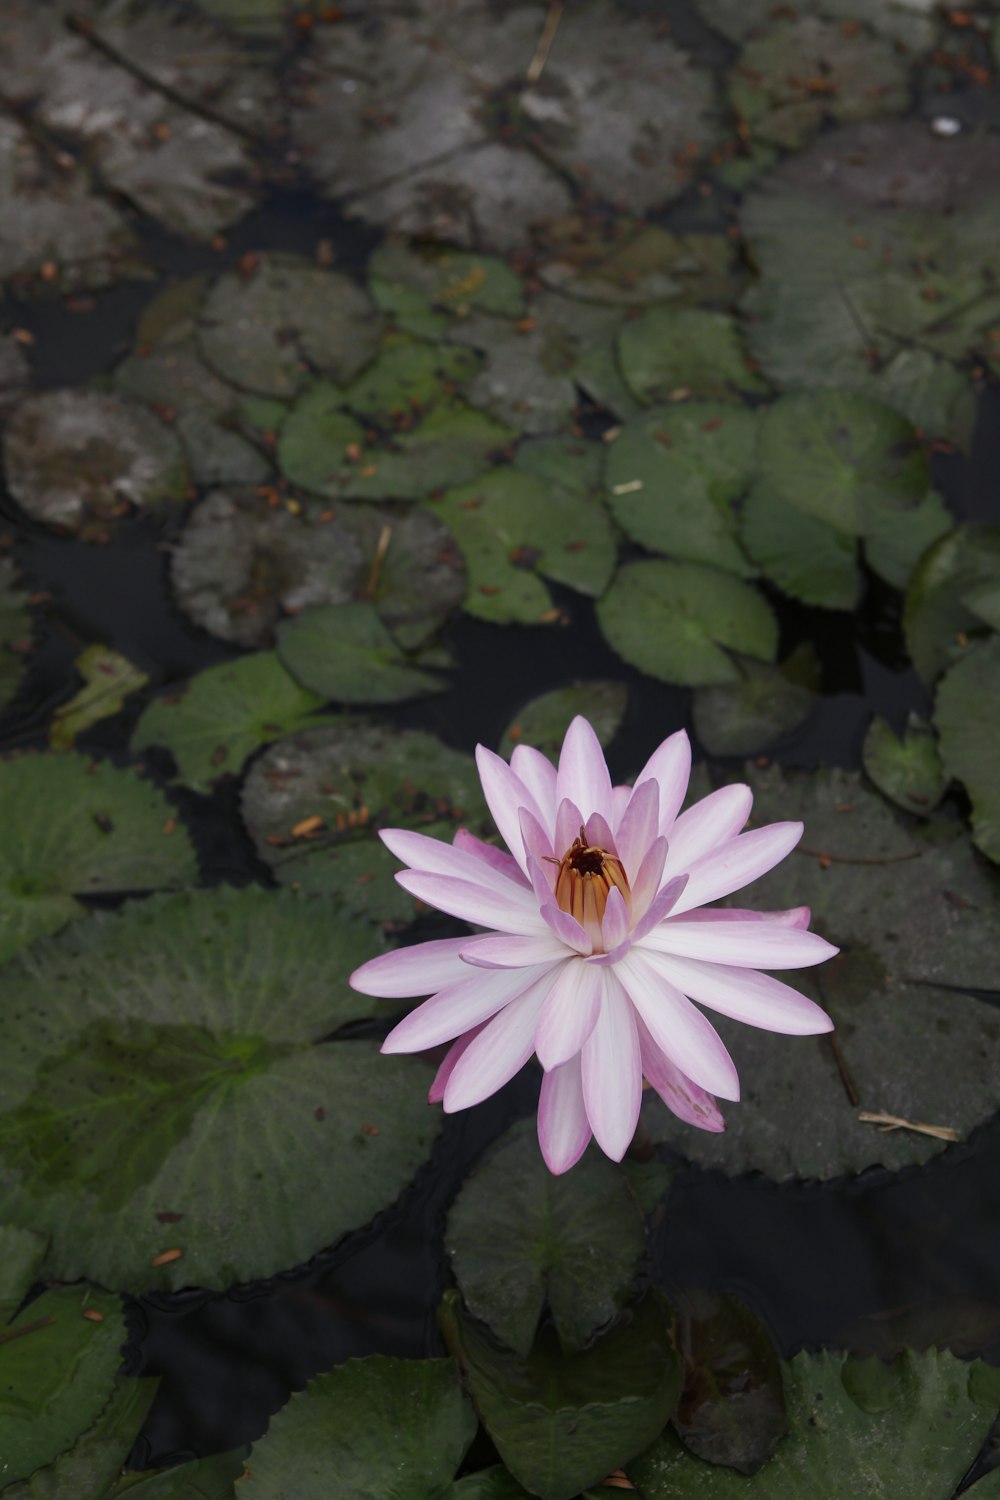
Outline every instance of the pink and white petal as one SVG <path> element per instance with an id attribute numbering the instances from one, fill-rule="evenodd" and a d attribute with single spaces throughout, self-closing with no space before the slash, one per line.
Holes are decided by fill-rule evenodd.
<path id="1" fill-rule="evenodd" d="M 495 871 L 522 885 L 526 884 L 526 877 L 515 859 L 508 852 L 477 837 L 463 827 L 456 831 L 453 841 L 453 847 L 476 858 Z"/>
<path id="2" fill-rule="evenodd" d="M 590 938 L 581 924 L 568 913 L 562 911 L 552 901 L 542 906 L 540 913 L 546 924 L 561 942 L 584 957 L 591 955 L 593 945 Z"/>
<path id="3" fill-rule="evenodd" d="M 640 866 L 635 878 L 631 880 L 631 904 L 633 919 L 637 921 L 643 916 L 661 888 L 664 868 L 668 850 L 668 841 L 664 836 L 658 836 L 650 846 Z"/>
<path id="4" fill-rule="evenodd" d="M 665 872 L 669 876 L 685 872 L 713 850 L 733 839 L 745 825 L 752 806 L 752 793 L 749 787 L 741 784 L 721 787 L 678 816 L 669 836 L 669 848 Z"/>
<path id="5" fill-rule="evenodd" d="M 615 969 L 632 1003 L 645 1023 L 654 1043 L 686 1076 L 716 1097 L 734 1100 L 739 1099 L 739 1082 L 736 1068 L 722 1040 L 707 1019 L 663 973 L 660 956 L 633 948 Z"/>
<path id="6" fill-rule="evenodd" d="M 835 956 L 839 950 L 816 933 L 779 924 L 734 920 L 711 923 L 689 922 L 682 918 L 673 917 L 662 922 L 645 937 L 645 945 L 655 951 L 708 962 L 748 968 L 781 969 L 809 967 Z"/>
<path id="7" fill-rule="evenodd" d="M 597 1022 L 581 1053 L 581 1077 L 585 1105 L 590 1126 L 601 1149 L 613 1160 L 621 1160 L 633 1138 L 641 1106 L 642 1078 L 639 1044 L 631 1005 L 613 970 L 603 970 L 604 993 Z"/>
<path id="8" fill-rule="evenodd" d="M 686 1077 L 666 1055 L 657 1048 L 640 1015 L 636 1011 L 635 1020 L 639 1040 L 643 1076 L 672 1113 L 686 1123 L 713 1133 L 724 1132 L 725 1123 L 713 1096 Z"/>
<path id="9" fill-rule="evenodd" d="M 610 824 L 613 811 L 612 791 L 610 777 L 603 752 L 594 730 L 586 719 L 578 715 L 572 721 L 565 735 L 559 759 L 557 774 L 557 802 L 567 799 L 573 802 L 584 812 L 585 818 L 596 811 Z"/>
<path id="10" fill-rule="evenodd" d="M 399 948 L 371 959 L 357 968 L 348 979 L 351 987 L 364 994 L 381 998 L 407 998 L 429 994 L 467 977 L 459 954 L 469 939 L 453 938 L 430 941 Z"/>
<path id="11" fill-rule="evenodd" d="M 541 1009 L 536 1026 L 534 1048 L 540 1062 L 546 1071 L 561 1065 L 579 1052 L 595 1027 L 604 990 L 601 973 L 582 959 L 574 959 L 563 966 Z"/>
<path id="12" fill-rule="evenodd" d="M 633 788 L 626 785 L 613 786 L 612 793 L 612 799 L 613 815 L 611 821 L 612 829 L 617 829 L 630 801 L 633 794 Z"/>
<path id="13" fill-rule="evenodd" d="M 551 838 L 534 815 L 526 809 L 522 809 L 520 816 L 520 830 L 526 857 L 526 868 L 530 868 L 531 859 L 537 861 L 546 878 L 549 892 L 554 888 L 558 865 L 551 862 L 555 857 Z"/>
<path id="14" fill-rule="evenodd" d="M 787 984 L 759 971 L 649 953 L 649 959 L 666 980 L 697 1002 L 734 1019 L 759 1028 L 790 1035 L 822 1034 L 833 1029 L 833 1022 L 822 1008 Z"/>
<path id="15" fill-rule="evenodd" d="M 603 948 L 607 951 L 616 948 L 625 941 L 629 934 L 630 920 L 629 910 L 621 891 L 613 886 L 609 892 L 602 924 Z"/>
<path id="16" fill-rule="evenodd" d="M 544 1075 L 539 1100 L 537 1120 L 538 1138 L 543 1158 L 552 1175 L 561 1175 L 573 1167 L 583 1154 L 592 1136 L 583 1097 L 580 1060 L 578 1056 Z"/>
<path id="17" fill-rule="evenodd" d="M 441 990 L 406 1015 L 386 1037 L 380 1050 L 385 1053 L 409 1053 L 422 1051 L 452 1040 L 487 1020 L 531 988 L 539 980 L 551 972 L 545 966 L 511 970 L 471 970 L 465 965 L 466 978 Z"/>
<path id="18" fill-rule="evenodd" d="M 585 834 L 588 844 L 614 854 L 618 853 L 614 834 L 608 821 L 599 813 L 592 813 L 585 823 Z"/>
<path id="19" fill-rule="evenodd" d="M 447 1084 L 458 1061 L 470 1044 L 487 1023 L 485 1022 L 465 1033 L 452 1044 L 440 1065 L 428 1093 L 428 1103 L 434 1104 L 441 1102 Z"/>
<path id="20" fill-rule="evenodd" d="M 803 825 L 797 821 L 773 824 L 741 834 L 688 868 L 689 882 L 674 911 L 678 915 L 726 896 L 765 874 L 782 860 L 798 842 L 802 835 Z"/>
<path id="21" fill-rule="evenodd" d="M 465 880 L 412 870 L 398 871 L 394 879 L 407 891 L 430 906 L 478 926 L 491 927 L 499 931 L 525 934 L 540 933 L 544 926 L 538 911 L 538 905 L 533 893 L 510 883 L 509 893 L 499 893 Z"/>
<path id="22" fill-rule="evenodd" d="M 505 1085 L 527 1062 L 534 1050 L 534 1033 L 538 1015 L 551 983 L 551 977 L 547 974 L 487 1024 L 458 1060 L 445 1089 L 442 1106 L 447 1114 L 478 1104 Z"/>
<path id="23" fill-rule="evenodd" d="M 659 789 L 656 780 L 648 780 L 635 789 L 619 822 L 616 834 L 617 851 L 630 881 L 634 879 L 650 847 L 658 835 L 659 815 Z"/>
<path id="24" fill-rule="evenodd" d="M 669 833 L 686 794 L 691 771 L 691 749 L 688 737 L 684 730 L 679 730 L 663 741 L 647 762 L 635 783 L 636 789 L 651 778 L 657 782 L 659 790 L 659 832 L 664 835 Z"/>
<path id="25" fill-rule="evenodd" d="M 384 829 L 380 835 L 382 841 L 396 857 L 413 870 L 464 880 L 503 894 L 513 892 L 516 900 L 518 892 L 524 894 L 524 879 L 515 862 L 520 879 L 515 882 L 474 853 L 411 830 L 397 829 Z"/>
<path id="26" fill-rule="evenodd" d="M 669 916 L 686 887 L 688 876 L 681 875 L 668 882 L 656 895 L 644 914 L 636 924 L 631 935 L 633 943 L 640 942 Z"/>
<path id="27" fill-rule="evenodd" d="M 476 759 L 483 791 L 492 816 L 501 836 L 519 865 L 524 869 L 524 853 L 520 835 L 519 814 L 521 808 L 525 807 L 544 823 L 544 819 L 532 795 L 522 781 L 504 760 L 480 744 L 476 750 Z"/>
<path id="28" fill-rule="evenodd" d="M 547 930 L 540 936 L 499 935 L 491 934 L 464 940 L 460 956 L 466 964 L 486 968 L 516 968 L 539 964 L 554 964 L 571 957 L 566 947 Z"/>
<path id="29" fill-rule="evenodd" d="M 812 913 L 807 905 L 794 908 L 781 910 L 757 910 L 731 907 L 721 908 L 700 908 L 684 913 L 684 921 L 692 922 L 710 923 L 737 919 L 743 921 L 768 922 L 776 925 L 803 930 L 808 928 Z"/>
<path id="30" fill-rule="evenodd" d="M 586 820 L 576 803 L 569 799 L 563 799 L 559 804 L 557 811 L 554 844 L 554 852 L 561 858 L 577 838 Z"/>
<path id="31" fill-rule="evenodd" d="M 511 757 L 511 768 L 531 793 L 542 816 L 542 822 L 550 838 L 553 834 L 557 804 L 556 786 L 557 776 L 556 769 L 549 759 L 531 745 L 517 745 Z"/>

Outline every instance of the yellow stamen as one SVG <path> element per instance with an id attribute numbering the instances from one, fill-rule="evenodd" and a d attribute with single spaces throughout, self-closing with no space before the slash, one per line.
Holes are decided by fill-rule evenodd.
<path id="1" fill-rule="evenodd" d="M 630 887 L 620 860 L 600 847 L 589 844 L 582 827 L 579 835 L 560 860 L 555 889 L 556 902 L 560 909 L 572 915 L 588 932 L 592 938 L 599 938 L 601 925 L 611 888 L 617 888 L 628 904 L 630 900 Z"/>

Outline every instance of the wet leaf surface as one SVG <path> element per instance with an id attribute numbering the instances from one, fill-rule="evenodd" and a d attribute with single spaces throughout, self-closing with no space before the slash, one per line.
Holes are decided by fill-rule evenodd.
<path id="1" fill-rule="evenodd" d="M 894 588 L 905 590 L 918 565 L 930 547 L 952 528 L 952 518 L 940 495 L 932 491 L 915 508 L 902 513 L 880 508 L 869 511 L 869 529 L 863 541 L 864 558 L 869 567 Z"/>
<path id="2" fill-rule="evenodd" d="M 727 314 L 697 308 L 674 308 L 662 306 L 649 309 L 624 324 L 618 338 L 618 354 L 624 376 L 634 395 L 645 405 L 689 396 L 697 399 L 738 401 L 743 393 L 766 394 L 768 384 L 749 366 L 736 321 Z"/>
<path id="3" fill-rule="evenodd" d="M 743 755 L 767 749 L 801 725 L 813 707 L 815 695 L 807 686 L 791 677 L 772 663 L 734 656 L 732 660 L 739 674 L 736 682 L 696 688 L 693 703 L 694 724 L 700 742 L 711 755 Z"/>
<path id="4" fill-rule="evenodd" d="M 5 1500 L 61 1500 L 68 1494 L 83 1500 L 106 1500 L 110 1487 L 115 1484 L 149 1414 L 158 1386 L 157 1378 L 120 1379 L 96 1422 L 50 1464 L 34 1471 L 27 1481 L 14 1484 L 5 1490 Z"/>
<path id="5" fill-rule="evenodd" d="M 946 782 L 933 729 L 911 712 L 902 733 L 897 733 L 881 716 L 873 719 L 866 734 L 862 751 L 863 766 L 870 779 L 889 800 L 910 813 L 929 816 L 943 796 Z"/>
<path id="6" fill-rule="evenodd" d="M 851 536 L 815 515 L 807 514 L 777 496 L 765 480 L 756 482 L 747 496 L 739 518 L 739 535 L 747 555 L 784 593 L 805 603 L 831 609 L 851 610 L 858 601 L 862 580 L 857 558 L 857 545 Z M 912 512 L 892 520 L 901 531 L 909 525 Z"/>
<path id="7" fill-rule="evenodd" d="M 373 603 L 360 601 L 316 607 L 280 625 L 277 631 L 278 656 L 288 671 L 303 686 L 323 699 L 349 704 L 396 703 L 444 689 L 443 680 L 421 670 L 406 657 L 384 625 Z"/>
<path id="8" fill-rule="evenodd" d="M 996 738 L 1000 730 L 1000 640 L 995 635 L 950 667 L 938 685 L 935 699 L 934 722 L 940 737 L 940 753 L 945 770 L 962 781 L 972 802 L 973 837 L 977 847 L 994 862 L 1000 862 L 1000 790 L 997 779 Z"/>
<path id="9" fill-rule="evenodd" d="M 240 1448 L 234 1452 L 219 1454 L 185 1463 L 154 1473 L 126 1473 L 102 1500 L 185 1500 L 232 1500 L 234 1483 L 242 1480 L 245 1468 L 244 1449 Z"/>
<path id="10" fill-rule="evenodd" d="M 627 690 L 624 684 L 608 680 L 595 680 L 553 690 L 525 704 L 508 726 L 500 742 L 499 753 L 508 760 L 516 743 L 531 745 L 556 762 L 567 728 L 574 717 L 581 713 L 592 726 L 602 746 L 607 747 L 620 727 L 626 708 Z"/>
<path id="11" fill-rule="evenodd" d="M 423 1103 L 425 1067 L 410 1057 L 387 1063 L 368 1042 L 322 1040 L 366 1008 L 345 982 L 351 969 L 372 952 L 371 932 L 331 919 L 328 904 L 257 889 L 221 890 L 130 904 L 118 916 L 97 915 L 9 971 L 0 1135 L 0 1213 L 9 1223 L 27 1223 L 51 1235 L 45 1270 L 71 1279 L 88 1273 L 105 1285 L 131 1289 L 196 1285 L 220 1288 L 300 1263 L 392 1201 L 423 1160 L 440 1121 Z M 320 1173 L 328 1190 L 313 1191 Z"/>
<path id="12" fill-rule="evenodd" d="M 925 553 L 910 582 L 905 601 L 903 620 L 908 651 L 924 682 L 930 686 L 951 663 L 961 657 L 970 639 L 985 633 L 982 617 L 976 610 L 976 602 L 1000 583 L 1000 527 L 972 525 L 951 530 Z"/>

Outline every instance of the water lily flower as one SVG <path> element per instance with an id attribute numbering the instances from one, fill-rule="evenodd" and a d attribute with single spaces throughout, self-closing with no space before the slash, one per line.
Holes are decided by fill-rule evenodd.
<path id="1" fill-rule="evenodd" d="M 632 787 L 614 786 L 591 724 L 577 716 L 566 733 L 557 767 L 527 744 L 516 747 L 509 763 L 480 745 L 476 755 L 485 798 L 509 853 L 459 829 L 452 846 L 410 830 L 384 830 L 381 839 L 409 867 L 395 875 L 402 888 L 426 903 L 488 932 L 400 948 L 361 965 L 350 981 L 361 993 L 390 999 L 431 995 L 389 1032 L 382 1051 L 409 1054 L 452 1042 L 429 1093 L 449 1113 L 478 1103 L 506 1084 L 535 1053 L 544 1070 L 537 1119 L 540 1150 L 553 1174 L 568 1171 L 593 1137 L 609 1158 L 621 1160 L 636 1130 L 644 1079 L 681 1120 L 711 1131 L 725 1128 L 715 1099 L 738 1100 L 737 1068 L 701 1007 L 771 1031 L 800 1035 L 831 1031 L 833 1022 L 817 1004 L 761 970 L 817 965 L 838 951 L 808 927 L 809 908 L 767 912 L 709 907 L 779 864 L 801 837 L 802 823 L 785 821 L 743 832 L 753 800 L 747 785 L 724 786 L 681 813 L 690 773 L 691 749 L 684 731 L 673 734 L 654 752 Z"/>

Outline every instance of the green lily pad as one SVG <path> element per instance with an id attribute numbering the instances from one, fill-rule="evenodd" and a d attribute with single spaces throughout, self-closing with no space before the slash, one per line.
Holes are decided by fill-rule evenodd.
<path id="1" fill-rule="evenodd" d="M 995 588 L 1000 581 L 1000 527 L 967 524 L 946 534 L 924 554 L 909 584 L 904 607 L 903 620 L 908 651 L 923 681 L 929 686 L 952 663 L 964 653 L 970 637 L 985 634 L 984 623 L 974 607 L 983 592 Z"/>
<path id="2" fill-rule="evenodd" d="M 13 1484 L 3 1492 L 6 1500 L 63 1500 L 68 1494 L 79 1500 L 107 1500 L 110 1488 L 118 1480 L 151 1409 L 159 1381 L 149 1377 L 140 1379 L 120 1379 L 114 1383 L 111 1396 L 96 1422 L 50 1464 L 34 1471 L 26 1481 Z"/>
<path id="3" fill-rule="evenodd" d="M 519 443 L 513 459 L 513 467 L 534 475 L 554 487 L 593 499 L 600 495 L 604 456 L 597 444 L 572 437 L 527 437 Z"/>
<path id="4" fill-rule="evenodd" d="M 471 349 L 429 342 L 391 333 L 384 341 L 376 357 L 365 370 L 342 389 L 342 403 L 351 413 L 379 426 L 406 431 L 422 410 L 441 403 L 455 384 L 469 380 L 479 367 L 481 361 Z"/>
<path id="5" fill-rule="evenodd" d="M 395 641 L 406 650 L 422 648 L 464 600 L 467 584 L 465 564 L 449 530 L 430 510 L 420 506 L 400 507 L 351 506 L 343 503 L 336 512 L 336 520 L 356 537 L 361 549 L 362 565 L 359 577 L 359 598 L 371 600 Z"/>
<path id="6" fill-rule="evenodd" d="M 829 1178 L 880 1164 L 892 1170 L 927 1160 L 945 1149 L 948 1131 L 961 1140 L 993 1113 L 1000 1101 L 991 1060 L 998 1031 L 995 1008 L 960 991 L 1000 988 L 998 901 L 1000 878 L 980 859 L 955 824 L 923 826 L 899 817 L 856 776 L 838 772 L 793 775 L 747 767 L 740 776 L 755 788 L 754 822 L 801 818 L 806 826 L 800 847 L 771 873 L 731 899 L 741 907 L 780 909 L 807 903 L 817 929 L 844 949 L 839 958 L 790 979 L 831 1013 L 837 1028 L 832 1038 L 779 1036 L 713 1016 L 743 1079 L 743 1099 L 726 1109 L 727 1132 L 719 1138 L 680 1125 L 654 1100 L 644 1100 L 644 1113 L 654 1137 L 668 1140 L 693 1161 L 732 1173 L 758 1169 L 775 1178 Z M 944 1137 L 904 1126 L 887 1131 L 858 1117 L 864 1111 L 946 1131 Z"/>
<path id="7" fill-rule="evenodd" d="M 496 622 L 536 623 L 551 610 L 551 598 L 539 575 L 595 597 L 606 587 L 615 562 L 616 545 L 611 523 L 601 503 L 570 490 L 552 487 L 534 475 L 505 465 L 473 483 L 451 490 L 434 503 L 434 513 L 444 520 L 464 558 L 468 572 L 468 590 L 463 607 L 468 613 Z"/>
<path id="8" fill-rule="evenodd" d="M 235 1451 L 198 1459 L 152 1473 L 126 1473 L 102 1500 L 149 1500 L 233 1500 L 235 1482 L 242 1480 L 246 1471 L 244 1448 Z"/>
<path id="9" fill-rule="evenodd" d="M 0 710 L 4 709 L 15 697 L 21 680 L 23 665 L 19 651 L 13 648 L 29 643 L 32 635 L 32 622 L 26 606 L 27 602 L 16 567 L 11 558 L 0 558 Z"/>
<path id="10" fill-rule="evenodd" d="M 176 779 L 198 791 L 209 792 L 214 781 L 226 774 L 239 774 L 247 758 L 261 746 L 320 721 L 313 717 L 325 700 L 301 687 L 285 670 L 275 652 L 262 652 L 200 671 L 190 682 L 159 697 L 146 709 L 135 728 L 130 745 L 134 753 L 156 744 L 170 750 L 177 767 Z"/>
<path id="11" fill-rule="evenodd" d="M 607 680 L 593 680 L 550 691 L 526 703 L 507 727 L 500 741 L 499 752 L 507 760 L 516 745 L 522 743 L 532 746 L 556 761 L 569 723 L 578 715 L 586 717 L 605 749 L 618 731 L 625 713 L 628 691 L 623 683 Z"/>
<path id="12" fill-rule="evenodd" d="M 246 647 L 271 644 L 275 626 L 285 613 L 294 614 L 311 606 L 342 603 L 353 597 L 365 574 L 363 554 L 353 528 L 346 526 L 337 514 L 322 510 L 315 502 L 282 499 L 275 491 L 233 487 L 212 492 L 193 510 L 171 557 L 171 579 L 179 604 L 194 622 L 214 635 Z"/>
<path id="13" fill-rule="evenodd" d="M 883 717 L 875 717 L 867 730 L 862 749 L 862 763 L 869 778 L 890 801 L 907 811 L 922 816 L 929 816 L 944 794 L 946 783 L 934 730 L 911 712 L 902 735 L 897 735 Z"/>
<path id="14" fill-rule="evenodd" d="M 545 235 L 544 251 L 547 257 L 539 268 L 540 279 L 551 289 L 585 301 L 612 305 L 641 306 L 660 301 L 730 300 L 737 284 L 732 270 L 733 252 L 731 243 L 719 234 L 674 234 L 655 224 L 617 219 L 594 229 L 574 217 Z"/>
<path id="15" fill-rule="evenodd" d="M 1000 789 L 997 784 L 996 765 L 997 736 L 1000 731 L 1000 638 L 993 636 L 951 667 L 941 679 L 936 692 L 934 722 L 939 734 L 941 759 L 946 771 L 963 782 L 972 802 L 973 837 L 977 846 L 994 862 L 1000 862 Z"/>
<path id="16" fill-rule="evenodd" d="M 198 1285 L 221 1288 L 298 1264 L 390 1203 L 423 1160 L 440 1122 L 425 1106 L 424 1067 L 413 1059 L 384 1059 L 370 1042 L 322 1040 L 366 1010 L 346 982 L 352 967 L 372 953 L 372 931 L 331 918 L 329 906 L 287 893 L 226 889 L 154 898 L 75 926 L 7 972 L 7 1048 L 0 1069 L 4 1110 L 0 1117 L 0 1216 L 50 1235 L 45 1272 L 71 1279 L 83 1275 L 130 1291 Z"/>
<path id="17" fill-rule="evenodd" d="M 953 520 L 940 495 L 932 491 L 915 508 L 903 514 L 879 509 L 869 512 L 870 528 L 863 542 L 864 557 L 869 567 L 890 585 L 900 590 L 905 590 L 917 566 L 929 548 L 952 528 Z"/>
<path id="18" fill-rule="evenodd" d="M 176 436 L 151 413 L 124 397 L 83 390 L 48 391 L 28 398 L 15 410 L 4 430 L 4 464 L 9 491 L 31 518 L 82 536 L 84 540 L 105 535 L 108 521 L 134 507 L 148 509 L 184 496 L 187 482 L 184 461 Z"/>
<path id="19" fill-rule="evenodd" d="M 271 397 L 290 398 L 306 386 L 314 369 L 341 383 L 352 379 L 376 353 L 381 333 L 381 319 L 367 294 L 348 277 L 293 257 L 272 253 L 256 255 L 245 273 L 231 272 L 220 278 L 204 298 L 199 324 L 199 345 L 208 364 L 233 386 Z"/>
<path id="20" fill-rule="evenodd" d="M 861 574 L 857 560 L 857 546 L 853 538 L 813 515 L 808 514 L 779 498 L 766 482 L 757 482 L 749 492 L 739 518 L 740 537 L 747 554 L 765 575 L 785 593 L 805 603 L 831 609 L 853 610 L 860 592 Z M 903 516 L 892 516 L 892 523 L 900 532 L 909 526 L 913 511 Z"/>
<path id="21" fill-rule="evenodd" d="M 753 587 L 717 569 L 699 564 L 652 560 L 629 563 L 620 568 L 596 609 L 600 627 L 611 648 L 631 665 L 657 679 L 681 685 L 700 686 L 737 682 L 740 674 L 724 647 L 763 661 L 773 660 L 777 647 L 777 623 L 766 601 Z"/>
<path id="22" fill-rule="evenodd" d="M 975 1458 L 995 1414 L 995 1402 L 979 1404 L 975 1380 L 980 1364 L 970 1366 L 946 1352 L 906 1353 L 890 1366 L 826 1351 L 816 1356 L 802 1352 L 783 1368 L 790 1434 L 752 1481 L 753 1493 L 762 1500 L 784 1500 L 804 1493 L 818 1500 L 839 1500 L 846 1494 L 864 1494 L 878 1500 L 904 1495 L 949 1496 Z M 629 1476 L 648 1500 L 732 1500 L 748 1492 L 748 1480 L 728 1469 L 692 1458 L 669 1429 L 646 1453 L 629 1465 Z M 993 1473 L 975 1487 L 984 1500 L 1000 1495 L 1000 1475 Z"/>
<path id="23" fill-rule="evenodd" d="M 762 480 L 779 500 L 849 536 L 865 535 L 871 528 L 871 515 L 891 513 L 894 520 L 917 508 L 927 493 L 929 478 L 927 458 L 910 423 L 898 411 L 863 396 L 826 389 L 790 393 L 778 399 L 764 416 L 760 429 L 758 451 Z"/>
<path id="24" fill-rule="evenodd" d="M 178 826 L 174 810 L 159 790 L 127 770 L 119 770 L 107 762 L 90 763 L 74 754 L 23 755 L 0 762 L 0 805 L 7 834 L 0 857 L 0 961 L 39 936 L 56 931 L 86 910 L 76 898 L 106 893 L 125 893 L 188 885 L 197 878 L 197 863 L 185 829 Z"/>
<path id="25" fill-rule="evenodd" d="M 445 1246 L 467 1309 L 487 1325 L 501 1342 L 524 1358 L 529 1354 L 544 1307 L 549 1305 L 562 1349 L 581 1350 L 603 1326 L 610 1323 L 628 1300 L 645 1246 L 643 1217 L 620 1166 L 590 1152 L 570 1175 L 554 1178 L 541 1158 L 533 1125 L 515 1127 L 466 1180 L 448 1215 Z"/>
<path id="26" fill-rule="evenodd" d="M 420 731 L 394 731 L 362 719 L 344 717 L 336 726 L 302 731 L 267 750 L 252 766 L 243 790 L 242 815 L 260 856 L 271 865 L 279 881 L 332 899 L 347 912 L 378 922 L 407 922 L 415 915 L 414 899 L 393 880 L 399 864 L 375 835 L 380 827 L 407 827 L 450 840 L 459 825 L 468 825 L 477 835 L 490 831 L 475 762 Z"/>
<path id="27" fill-rule="evenodd" d="M 32 1286 L 47 1245 L 44 1238 L 29 1229 L 0 1225 L 0 1305 L 6 1309 L 5 1318 L 9 1319 L 13 1312 L 17 1310 Z"/>
<path id="28" fill-rule="evenodd" d="M 521 279 L 498 257 L 476 255 L 432 245 L 408 246 L 391 242 L 380 247 L 369 260 L 369 287 L 377 305 L 401 328 L 421 338 L 439 338 L 454 318 L 466 318 L 471 309 L 511 318 L 522 316 L 524 294 Z"/>
<path id="29" fill-rule="evenodd" d="M 874 116 L 904 112 L 910 101 L 909 66 L 894 45 L 873 35 L 864 24 L 849 28 L 829 19 L 807 14 L 779 20 L 746 44 L 729 76 L 729 99 L 755 139 L 786 148 L 802 146 L 828 117 L 844 123 Z"/>
<path id="30" fill-rule="evenodd" d="M 54 711 L 49 731 L 49 743 L 53 749 L 70 750 L 74 745 L 77 735 L 98 722 L 121 711 L 126 697 L 147 684 L 149 676 L 120 653 L 101 645 L 93 645 L 86 648 L 73 664 L 86 683 L 73 697 Z"/>
<path id="31" fill-rule="evenodd" d="M 618 354 L 625 380 L 636 397 L 646 405 L 679 398 L 678 392 L 701 400 L 738 401 L 743 393 L 765 393 L 769 388 L 748 360 L 735 319 L 724 313 L 702 309 L 661 306 L 650 308 L 622 326 L 618 341 Z"/>
<path id="32" fill-rule="evenodd" d="M 935 6 L 932 0 L 870 0 L 863 12 L 865 22 L 880 34 L 896 41 L 904 52 L 921 49 L 931 44 L 935 34 Z M 772 0 L 695 0 L 696 7 L 710 25 L 731 41 L 740 43 L 757 30 L 788 13 L 775 10 Z M 857 0 L 820 0 L 814 8 L 826 17 L 854 22 L 860 18 Z"/>
<path id="33" fill-rule="evenodd" d="M 649 549 L 695 562 L 708 563 L 743 577 L 752 571 L 739 543 L 734 503 L 748 486 L 754 471 L 758 418 L 751 411 L 721 403 L 693 402 L 655 409 L 627 423 L 608 448 L 605 481 L 611 509 L 627 535 Z"/>
<path id="34" fill-rule="evenodd" d="M 766 750 L 777 740 L 791 733 L 806 720 L 815 702 L 815 695 L 808 687 L 786 674 L 780 666 L 734 655 L 731 659 L 739 674 L 736 682 L 696 687 L 693 700 L 694 725 L 699 741 L 710 755 L 744 755 Z"/>
<path id="35" fill-rule="evenodd" d="M 486 1329 L 462 1310 L 457 1293 L 447 1293 L 438 1315 L 447 1346 L 457 1355 L 481 1419 L 508 1469 L 531 1493 L 545 1500 L 569 1500 L 585 1487 L 596 1484 L 646 1446 L 661 1429 L 674 1408 L 680 1388 L 680 1363 L 673 1341 L 672 1310 L 655 1292 L 592 1346 L 579 1353 L 563 1353 L 553 1328 L 544 1327 L 526 1358 L 498 1345 Z"/>
<path id="36" fill-rule="evenodd" d="M 229 29 L 254 39 L 269 40 L 280 37 L 288 20 L 291 7 L 291 0 L 198 0 L 199 9 L 216 18 Z"/>
<path id="37" fill-rule="evenodd" d="M 360 601 L 316 607 L 277 627 L 278 654 L 284 666 L 300 684 L 323 699 L 352 704 L 395 703 L 444 689 L 443 681 L 412 664 L 384 625 L 373 603 Z"/>

